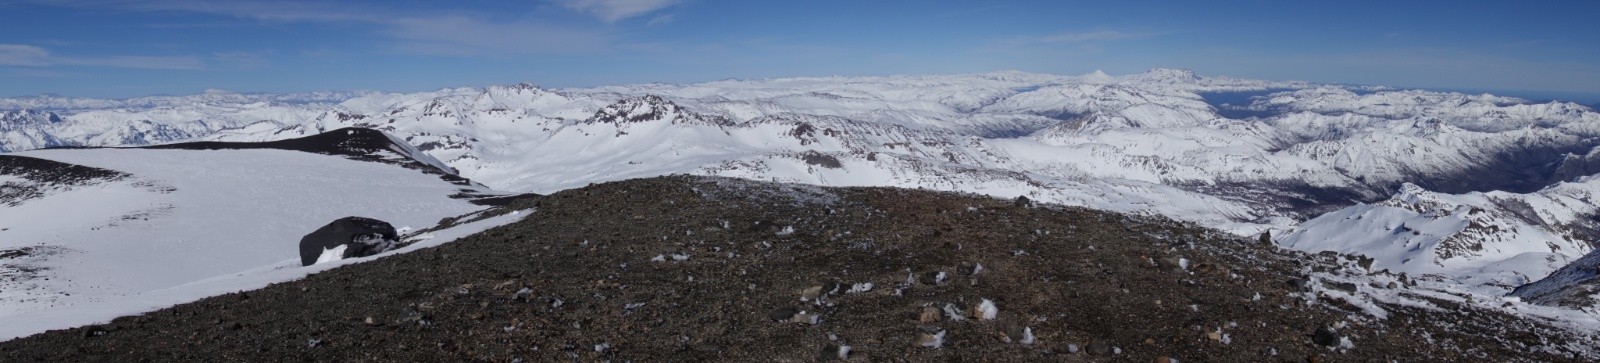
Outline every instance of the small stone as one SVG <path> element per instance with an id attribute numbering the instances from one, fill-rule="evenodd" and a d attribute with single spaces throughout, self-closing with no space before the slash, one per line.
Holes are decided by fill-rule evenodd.
<path id="1" fill-rule="evenodd" d="M 943 313 L 938 307 L 924 307 L 920 313 L 918 321 L 921 323 L 931 323 L 940 321 Z"/>
<path id="2" fill-rule="evenodd" d="M 800 311 L 792 307 L 782 307 L 771 311 L 768 315 L 769 319 L 771 320 L 780 322 L 787 321 L 796 315 Z"/>
<path id="3" fill-rule="evenodd" d="M 1183 261 L 1182 257 L 1173 256 L 1169 257 L 1165 257 L 1160 260 L 1160 262 L 1163 268 L 1171 269 L 1176 270 L 1182 270 Z"/>
<path id="4" fill-rule="evenodd" d="M 1079 353 L 1081 349 L 1077 344 L 1073 343 L 1074 344 L 1068 344 L 1066 348 L 1066 351 L 1070 354 L 1075 354 Z"/>
<path id="5" fill-rule="evenodd" d="M 1088 344 L 1087 349 L 1088 353 L 1099 356 L 1103 356 L 1110 355 L 1112 351 L 1112 347 L 1106 342 L 1102 340 L 1094 340 Z"/>
<path id="6" fill-rule="evenodd" d="M 941 330 L 936 333 L 930 333 L 924 332 L 920 334 L 917 341 L 919 346 L 928 348 L 937 349 L 943 346 L 946 332 Z"/>
<path id="7" fill-rule="evenodd" d="M 1312 335 L 1312 339 L 1314 343 L 1325 346 L 1337 346 L 1340 340 L 1340 336 L 1328 326 L 1324 325 L 1319 327 Z"/>
<path id="8" fill-rule="evenodd" d="M 844 358 L 846 353 L 842 353 L 843 350 L 841 346 L 833 344 L 828 344 L 818 353 L 818 361 L 829 361 Z"/>
<path id="9" fill-rule="evenodd" d="M 815 314 L 811 313 L 802 312 L 796 314 L 788 320 L 793 323 L 805 324 L 809 324 L 814 325 L 820 323 L 820 315 Z"/>
<path id="10" fill-rule="evenodd" d="M 1311 287 L 1311 283 L 1309 279 L 1293 278 L 1294 279 L 1287 280 L 1286 283 L 1290 288 L 1300 291 L 1310 291 Z"/>
<path id="11" fill-rule="evenodd" d="M 981 263 L 967 262 L 963 262 L 958 265 L 957 270 L 960 273 L 964 275 L 969 276 L 975 275 L 983 271 L 984 268 Z"/>
<path id="12" fill-rule="evenodd" d="M 801 301 L 811 301 L 819 299 L 821 297 L 823 290 L 823 286 L 819 285 L 817 286 L 813 286 L 802 290 L 801 295 Z"/>
<path id="13" fill-rule="evenodd" d="M 839 293 L 840 285 L 836 282 L 825 282 L 821 284 L 820 295 L 824 296 L 829 295 L 834 295 Z"/>
<path id="14" fill-rule="evenodd" d="M 970 316 L 976 319 L 985 320 L 994 320 L 998 315 L 999 308 L 989 299 L 981 299 L 981 301 L 972 307 Z"/>
<path id="15" fill-rule="evenodd" d="M 1357 290 L 1357 285 L 1353 283 L 1339 282 L 1326 281 L 1326 286 L 1335 290 L 1343 291 L 1349 293 L 1355 293 Z"/>
<path id="16" fill-rule="evenodd" d="M 1359 267 L 1360 265 L 1364 270 L 1371 271 L 1373 265 L 1375 261 L 1374 258 L 1363 255 L 1356 256 Z"/>
<path id="17" fill-rule="evenodd" d="M 1157 357 L 1154 362 L 1157 363 L 1178 363 L 1178 361 L 1174 359 L 1164 355 Z"/>
<path id="18" fill-rule="evenodd" d="M 1210 331 L 1205 334 L 1207 338 L 1213 341 L 1218 342 L 1222 342 L 1222 333 L 1219 331 Z"/>
<path id="19" fill-rule="evenodd" d="M 105 329 L 99 326 L 89 326 L 91 327 L 84 328 L 81 335 L 85 338 L 89 338 L 103 336 L 108 333 Z"/>
<path id="20" fill-rule="evenodd" d="M 1024 328 L 1020 325 L 1010 321 L 1006 321 L 1003 326 L 1006 336 L 1012 341 L 1017 341 L 1023 338 L 1024 332 Z"/>
<path id="21" fill-rule="evenodd" d="M 364 324 L 371 326 L 379 325 L 377 321 L 374 317 L 370 316 L 366 316 L 364 320 Z"/>

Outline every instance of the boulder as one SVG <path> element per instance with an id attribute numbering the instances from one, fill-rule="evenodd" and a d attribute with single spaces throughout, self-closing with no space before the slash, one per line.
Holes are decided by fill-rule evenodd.
<path id="1" fill-rule="evenodd" d="M 370 256 L 397 248 L 399 244 L 396 229 L 389 223 L 375 219 L 360 217 L 346 217 L 334 221 L 308 234 L 301 239 L 299 246 L 303 266 L 309 266 L 317 263 L 347 258 Z"/>

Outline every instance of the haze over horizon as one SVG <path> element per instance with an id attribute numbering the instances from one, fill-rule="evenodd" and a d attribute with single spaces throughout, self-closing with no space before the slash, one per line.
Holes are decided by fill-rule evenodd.
<path id="1" fill-rule="evenodd" d="M 689 83 L 718 80 L 792 77 L 980 73 L 1004 70 L 1060 74 L 1131 74 L 1158 67 L 1191 69 L 1202 75 L 1497 93 L 1528 98 L 1600 103 L 1600 26 L 1587 19 L 1600 5 L 1576 1 L 1509 8 L 1497 3 L 1462 2 L 1444 8 L 1427 4 L 1226 2 L 1222 3 L 1072 4 L 1044 1 L 1008 1 L 979 4 L 950 1 L 910 2 L 749 2 L 698 0 L 555 0 L 516 4 L 485 1 L 450 2 L 340 2 L 23 0 L 0 2 L 0 10 L 13 15 L 0 38 L 0 96 L 55 94 L 79 97 L 121 98 L 157 94 L 195 94 L 211 88 L 243 92 L 287 92 L 366 89 L 402 92 L 529 81 L 550 88 L 650 82 Z"/>

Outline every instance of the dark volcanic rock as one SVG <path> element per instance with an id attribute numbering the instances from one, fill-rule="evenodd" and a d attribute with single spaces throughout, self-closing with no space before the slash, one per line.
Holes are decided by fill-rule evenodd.
<path id="1" fill-rule="evenodd" d="M 398 243 L 398 238 L 395 228 L 387 222 L 363 217 L 346 217 L 334 221 L 303 237 L 299 244 L 300 254 L 304 266 L 315 264 L 320 256 L 326 251 L 344 246 L 341 258 L 364 257 L 394 249 Z"/>
<path id="2" fill-rule="evenodd" d="M 339 156 L 355 160 L 392 164 L 438 176 L 442 180 L 464 186 L 472 186 L 476 183 L 458 175 L 457 170 L 434 162 L 422 161 L 431 158 L 399 140 L 379 130 L 352 127 L 343 128 L 305 137 L 261 142 L 222 142 L 212 141 L 190 142 L 145 146 L 139 148 L 152 149 L 224 150 L 279 149 Z M 463 197 L 478 197 L 475 195 L 463 195 Z"/>
<path id="3" fill-rule="evenodd" d="M 125 178 L 131 175 L 117 171 L 30 157 L 11 155 L 0 155 L 0 176 L 15 176 L 18 180 L 0 182 L 0 206 L 18 206 L 24 201 L 44 196 L 43 190 L 56 189 L 67 189 Z"/>
<path id="4" fill-rule="evenodd" d="M 1315 330 L 1312 335 L 1312 341 L 1317 344 L 1325 346 L 1335 346 L 1339 344 L 1340 336 L 1328 326 L 1321 326 Z"/>

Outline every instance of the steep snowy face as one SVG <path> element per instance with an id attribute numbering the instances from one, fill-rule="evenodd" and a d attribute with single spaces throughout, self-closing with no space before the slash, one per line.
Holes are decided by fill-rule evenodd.
<path id="1" fill-rule="evenodd" d="M 1584 152 L 1596 146 L 1596 140 L 1568 134 L 1552 129 L 1527 128 L 1492 133 L 1465 130 L 1436 120 L 1377 120 L 1364 116 L 1325 116 L 1300 113 L 1277 120 L 1279 128 L 1310 140 L 1289 146 L 1283 153 L 1318 161 L 1367 184 L 1383 187 L 1409 182 L 1451 192 L 1490 190 L 1532 191 L 1547 185 L 1558 162 L 1571 152 Z M 1344 129 L 1333 125 L 1349 125 Z"/>
<path id="2" fill-rule="evenodd" d="M 1375 259 L 1374 268 L 1419 274 L 1437 274 L 1501 292 L 1542 277 L 1593 250 L 1593 243 L 1600 235 L 1599 208 L 1595 202 L 1600 195 L 1600 179 L 1588 178 L 1576 183 L 1563 183 L 1532 193 L 1523 194 L 1503 192 L 1448 194 L 1432 192 L 1412 184 L 1405 184 L 1392 198 L 1378 203 L 1353 206 L 1309 220 L 1276 241 L 1283 246 L 1308 251 L 1332 251 L 1369 256 Z"/>
<path id="3" fill-rule="evenodd" d="M 31 110 L 15 110 L 13 111 L 0 111 L 0 152 L 35 149 L 47 147 L 66 146 L 66 143 L 52 135 L 47 130 L 62 122 L 62 118 L 55 113 Z"/>
<path id="4" fill-rule="evenodd" d="M 302 236 L 335 219 L 351 216 L 371 217 L 403 227 L 428 228 L 442 219 L 483 209 L 465 198 L 493 193 L 433 166 L 438 161 L 406 157 L 421 154 L 373 131 L 343 130 L 331 135 L 258 144 L 197 143 L 138 149 L 51 149 L 0 155 L 0 277 L 0 320 L 10 325 L 44 313 L 58 317 L 46 325 L 91 319 L 107 319 L 108 312 L 147 309 L 217 293 L 215 286 L 198 295 L 169 295 L 198 284 L 300 266 L 298 242 Z M 28 329 L 12 326 L 2 329 L 5 335 Z"/>
<path id="5" fill-rule="evenodd" d="M 1566 307 L 1586 311 L 1591 314 L 1600 314 L 1600 250 L 1596 250 L 1551 273 L 1548 277 L 1516 288 L 1510 295 L 1518 297 L 1535 304 Z"/>
<path id="6" fill-rule="evenodd" d="M 31 110 L 0 111 L 0 131 L 9 131 L 46 126 L 62 122 L 61 117 L 55 113 Z"/>

